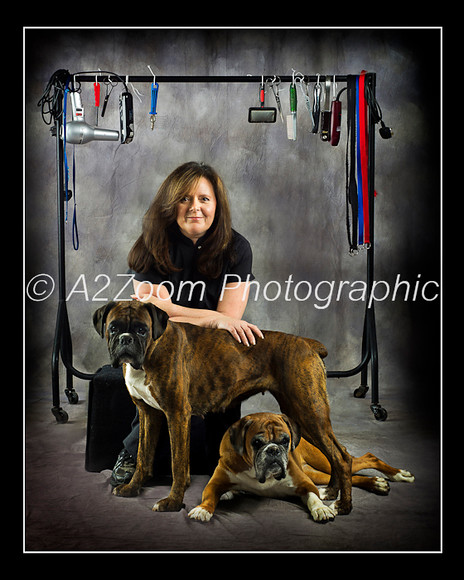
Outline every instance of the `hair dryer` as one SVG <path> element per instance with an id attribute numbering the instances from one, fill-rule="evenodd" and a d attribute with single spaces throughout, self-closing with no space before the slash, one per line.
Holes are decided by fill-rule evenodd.
<path id="1" fill-rule="evenodd" d="M 84 119 L 84 110 L 81 103 L 80 93 L 76 92 L 70 92 L 71 97 L 73 121 L 66 123 L 66 141 L 71 144 L 85 144 L 91 141 L 97 140 L 104 141 L 117 141 L 119 138 L 119 132 L 115 130 L 102 129 L 97 127 L 93 127 L 86 123 Z"/>

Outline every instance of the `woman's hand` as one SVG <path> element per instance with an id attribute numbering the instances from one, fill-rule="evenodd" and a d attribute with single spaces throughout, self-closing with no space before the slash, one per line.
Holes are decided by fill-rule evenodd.
<path id="1" fill-rule="evenodd" d="M 243 343 L 245 346 L 256 345 L 256 336 L 264 340 L 264 336 L 259 328 L 255 325 L 244 320 L 238 319 L 223 315 L 219 315 L 211 319 L 209 325 L 211 328 L 224 329 L 230 332 L 230 333 L 239 343 Z"/>

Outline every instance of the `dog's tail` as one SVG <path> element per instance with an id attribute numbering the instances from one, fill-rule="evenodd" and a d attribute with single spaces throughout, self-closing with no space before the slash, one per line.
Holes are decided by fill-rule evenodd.
<path id="1" fill-rule="evenodd" d="M 321 358 L 321 359 L 325 358 L 328 354 L 327 348 L 320 342 L 314 339 L 307 338 L 303 338 L 307 343 Z"/>

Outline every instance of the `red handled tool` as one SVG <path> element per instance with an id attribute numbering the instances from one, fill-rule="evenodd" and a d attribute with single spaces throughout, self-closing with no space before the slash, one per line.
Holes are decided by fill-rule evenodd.
<path id="1" fill-rule="evenodd" d="M 94 86 L 95 103 L 96 111 L 96 126 L 98 126 L 98 112 L 100 104 L 100 83 L 97 82 L 97 79 L 96 81 L 93 86 Z"/>
<path id="2" fill-rule="evenodd" d="M 98 107 L 100 106 L 100 83 L 96 82 L 95 81 L 94 86 L 95 102 L 95 106 Z"/>
<path id="3" fill-rule="evenodd" d="M 262 77 L 262 80 L 259 93 L 260 107 L 253 107 L 249 108 L 248 122 L 253 123 L 274 123 L 276 120 L 277 111 L 276 108 L 264 106 L 265 98 L 265 94 L 264 77 Z"/>

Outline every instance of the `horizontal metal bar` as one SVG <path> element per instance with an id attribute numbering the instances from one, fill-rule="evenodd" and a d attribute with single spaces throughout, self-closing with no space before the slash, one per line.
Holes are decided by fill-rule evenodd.
<path id="1" fill-rule="evenodd" d="M 354 376 L 360 373 L 363 369 L 370 361 L 370 353 L 367 351 L 364 357 L 360 364 L 356 367 L 352 369 L 344 371 L 327 371 L 327 378 L 344 378 Z"/>
<path id="2" fill-rule="evenodd" d="M 260 83 L 262 79 L 261 75 L 257 76 L 248 75 L 244 76 L 203 76 L 156 75 L 156 82 L 163 83 Z M 153 80 L 153 76 L 122 75 L 118 75 L 123 81 L 135 83 L 151 83 Z M 108 80 L 108 75 L 84 75 L 76 75 L 75 80 L 79 82 L 97 82 L 104 82 Z M 321 81 L 325 81 L 326 75 L 304 75 L 305 82 L 315 82 L 319 79 Z M 292 75 L 286 75 L 284 76 L 277 76 L 281 82 L 292 82 Z M 335 75 L 336 82 L 347 82 L 347 75 Z M 264 80 L 272 79 L 275 75 L 264 75 Z M 333 75 L 328 75 L 327 78 L 333 81 Z M 114 76 L 110 77 L 114 80 Z"/>

